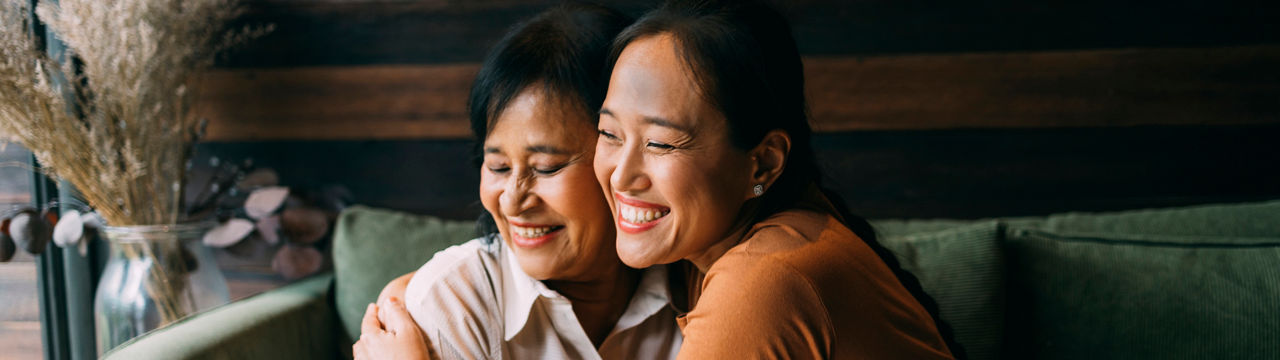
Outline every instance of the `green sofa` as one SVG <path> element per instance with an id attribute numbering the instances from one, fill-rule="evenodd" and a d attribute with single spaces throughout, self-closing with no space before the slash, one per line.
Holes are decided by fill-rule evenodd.
<path id="1" fill-rule="evenodd" d="M 1069 213 L 1040 217 L 973 220 L 873 220 L 882 240 L 935 298 L 971 359 L 1273 359 L 1280 358 L 1280 205 L 1279 201 L 1105 213 Z M 416 269 L 437 250 L 475 237 L 472 224 L 356 206 L 343 213 L 334 234 L 335 271 L 224 306 L 139 337 L 105 355 L 108 359 L 324 359 L 348 357 L 365 305 L 374 300 L 381 286 L 397 275 Z"/>

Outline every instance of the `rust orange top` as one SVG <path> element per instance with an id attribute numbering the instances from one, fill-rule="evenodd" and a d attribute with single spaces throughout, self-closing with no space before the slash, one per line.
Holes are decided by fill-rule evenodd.
<path id="1" fill-rule="evenodd" d="M 859 238 L 837 218 L 829 201 L 814 189 L 803 207 L 779 213 L 753 226 L 741 242 L 716 261 L 705 274 L 697 274 L 697 267 L 687 266 L 692 272 L 690 291 L 692 310 L 677 319 L 685 337 L 679 359 L 737 359 L 742 358 L 797 359 L 812 358 L 835 359 L 949 359 L 953 358 L 929 314 L 901 284 L 883 261 Z"/>

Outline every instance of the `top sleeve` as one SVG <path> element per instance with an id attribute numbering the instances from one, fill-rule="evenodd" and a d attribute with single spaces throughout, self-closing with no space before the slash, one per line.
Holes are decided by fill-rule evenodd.
<path id="1" fill-rule="evenodd" d="M 825 307 L 810 281 L 785 263 L 764 259 L 727 256 L 719 260 L 715 270 L 707 274 L 702 295 L 692 311 L 686 315 L 685 338 L 678 359 L 772 359 L 829 358 L 834 332 Z"/>
<path id="2" fill-rule="evenodd" d="M 410 314 L 426 336 L 436 354 L 445 359 L 493 359 L 500 352 L 502 339 L 501 314 L 488 265 L 495 264 L 479 239 L 449 248 L 438 253 L 418 270 L 408 284 L 404 297 L 406 306 Z"/>

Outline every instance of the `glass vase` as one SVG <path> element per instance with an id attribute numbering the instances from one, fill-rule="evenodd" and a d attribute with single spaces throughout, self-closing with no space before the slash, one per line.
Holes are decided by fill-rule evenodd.
<path id="1" fill-rule="evenodd" d="M 212 253 L 202 242 L 202 236 L 216 224 L 208 222 L 187 224 L 146 226 L 107 227 L 101 232 L 110 245 L 110 255 L 98 285 L 94 300 L 97 349 L 99 355 L 145 332 L 165 326 L 192 314 L 229 302 L 229 293 L 226 281 L 215 261 Z"/>

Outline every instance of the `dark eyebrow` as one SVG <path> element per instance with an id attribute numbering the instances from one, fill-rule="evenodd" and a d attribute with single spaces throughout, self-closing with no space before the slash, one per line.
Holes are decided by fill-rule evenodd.
<path id="1" fill-rule="evenodd" d="M 643 118 L 645 122 L 655 125 L 669 128 L 686 133 L 692 133 L 689 129 L 682 125 L 676 123 L 664 118 L 658 117 L 647 116 Z"/>
<path id="2" fill-rule="evenodd" d="M 534 153 L 540 153 L 554 155 L 568 155 L 570 152 L 552 145 L 533 145 L 525 148 L 526 151 Z M 496 147 L 485 147 L 482 153 L 489 154 L 500 154 L 501 150 Z"/>
<path id="3" fill-rule="evenodd" d="M 643 118 L 646 123 L 669 128 L 686 133 L 692 133 L 688 128 L 682 125 L 661 117 L 647 116 Z M 602 108 L 599 112 L 600 115 L 606 115 L 617 118 L 611 111 L 606 108 Z"/>

